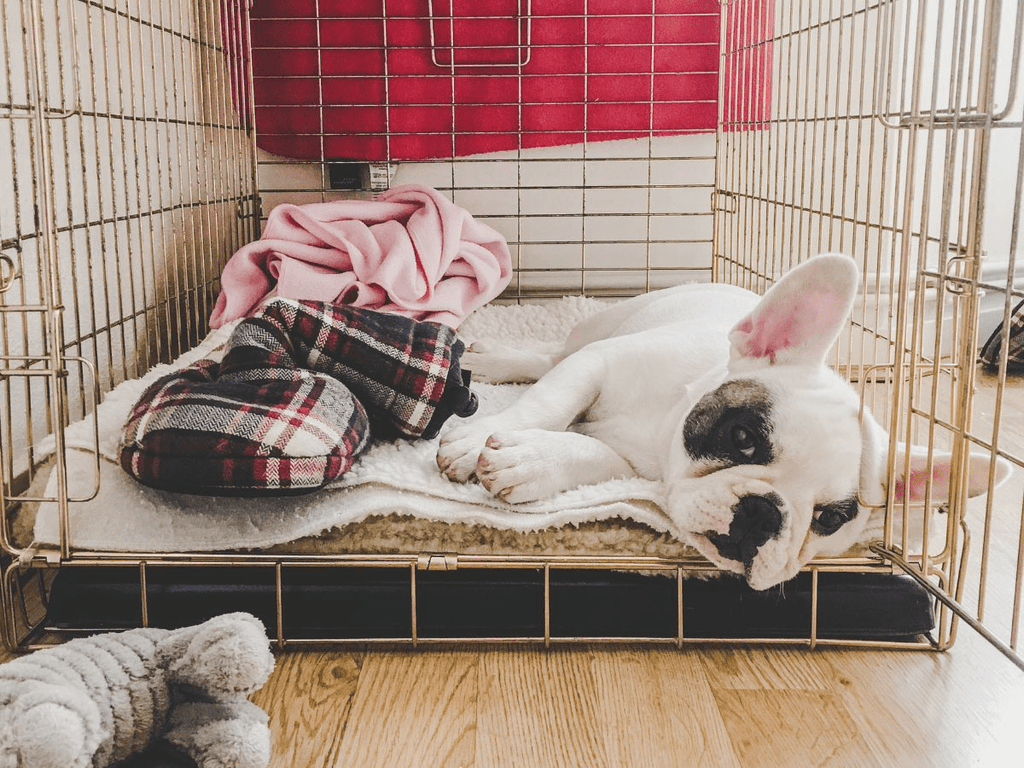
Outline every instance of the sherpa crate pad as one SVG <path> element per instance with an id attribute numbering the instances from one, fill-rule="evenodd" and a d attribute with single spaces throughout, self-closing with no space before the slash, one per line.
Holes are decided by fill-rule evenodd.
<path id="1" fill-rule="evenodd" d="M 120 455 L 121 466 L 142 484 L 168 491 L 228 495 L 290 493 L 315 490 L 345 473 L 369 439 L 369 423 L 384 434 L 423 435 L 434 433 L 452 412 L 470 413 L 476 401 L 464 383 L 458 362 L 463 346 L 449 327 L 361 309 L 277 299 L 238 325 L 228 342 L 220 365 L 207 359 L 157 380 L 141 396 L 126 424 Z"/>

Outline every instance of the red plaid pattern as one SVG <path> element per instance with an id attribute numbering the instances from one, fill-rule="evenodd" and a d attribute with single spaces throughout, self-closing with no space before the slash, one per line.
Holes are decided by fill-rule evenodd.
<path id="1" fill-rule="evenodd" d="M 120 458 L 123 469 L 144 484 L 169 491 L 217 494 L 284 493 L 314 490 L 346 472 L 369 440 L 368 421 L 363 406 L 339 380 L 296 367 L 287 340 L 280 338 L 278 328 L 258 320 L 242 322 L 231 338 L 222 364 L 205 359 L 156 381 L 141 396 L 126 425 Z"/>
<path id="2" fill-rule="evenodd" d="M 312 301 L 299 301 L 279 298 L 266 303 L 254 316 L 275 325 L 292 340 L 298 364 L 337 378 L 349 387 L 366 408 L 376 436 L 434 437 L 450 415 L 468 416 L 476 410 L 476 400 L 458 363 L 465 347 L 453 329 L 441 323 L 414 320 L 397 315 L 343 305 Z"/>
<path id="3" fill-rule="evenodd" d="M 345 473 L 368 442 L 371 423 L 376 436 L 433 437 L 451 414 L 470 415 L 477 404 L 458 362 L 464 346 L 449 327 L 353 307 L 277 299 L 237 326 L 220 363 L 205 359 L 158 380 L 143 393 L 126 423 L 120 457 L 123 468 L 143 484 L 170 491 L 229 495 L 290 493 L 314 490 Z"/>

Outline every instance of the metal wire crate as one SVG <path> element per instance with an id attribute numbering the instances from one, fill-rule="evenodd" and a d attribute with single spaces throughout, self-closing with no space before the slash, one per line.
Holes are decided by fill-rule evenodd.
<path id="1" fill-rule="evenodd" d="M 855 254 L 867 275 L 850 330 L 841 341 L 835 362 L 864 387 L 864 405 L 873 409 L 896 440 L 936 449 L 952 450 L 963 468 L 967 452 L 982 451 L 1021 466 L 1021 438 L 1006 415 L 1018 393 L 1002 359 L 997 371 L 983 374 L 977 364 L 979 347 L 999 320 L 1006 326 L 1022 285 L 1016 255 L 1020 247 L 1022 140 L 1020 77 L 1022 9 L 1013 3 L 968 2 L 949 5 L 885 1 L 814 4 L 739 2 L 725 4 L 723 70 L 742 78 L 749 51 L 770 48 L 773 67 L 760 77 L 771 94 L 724 115 L 720 131 L 716 188 L 715 277 L 760 289 L 793 263 L 824 249 Z M 938 647 L 952 644 L 960 617 L 981 631 L 1020 665 L 1018 646 L 1021 592 L 1019 558 L 998 556 L 995 537 L 1020 543 L 1020 485 L 1015 483 L 968 503 L 962 470 L 948 506 L 935 514 L 901 513 L 907 499 L 890 493 L 884 536 L 874 549 L 881 558 L 931 586 L 942 606 Z M 909 459 L 899 467 L 891 448 L 890 471 L 909 471 Z M 980 552 L 967 559 L 972 540 Z M 917 514 L 917 534 L 908 523 Z"/>
<path id="2" fill-rule="evenodd" d="M 1004 357 L 995 373 L 982 375 L 974 364 L 985 323 L 1008 321 L 1022 293 L 1016 280 L 1024 161 L 1021 96 L 1021 9 L 993 0 L 970 0 L 939 9 L 909 0 L 834 0 L 824 3 L 741 0 L 719 3 L 434 0 L 426 10 L 398 0 L 355 3 L 227 0 L 168 4 L 138 0 L 22 0 L 4 7 L 0 161 L 16 183 L 1 216 L 3 508 L 42 501 L 32 483 L 41 468 L 33 449 L 48 433 L 58 436 L 53 471 L 63 477 L 61 429 L 91 412 L 102 393 L 200 341 L 221 266 L 236 248 L 258 235 L 261 217 L 276 204 L 366 196 L 392 182 L 430 183 L 507 236 L 516 272 L 503 301 L 538 301 L 568 293 L 623 297 L 685 280 L 712 278 L 763 290 L 786 268 L 822 250 L 854 254 L 866 276 L 854 319 L 833 363 L 863 387 L 864 400 L 897 439 L 928 446 L 993 453 L 1021 468 L 1024 437 L 1008 415 L 1017 394 Z M 1018 480 L 968 504 L 961 479 L 948 508 L 910 512 L 895 493 L 887 501 L 887 527 L 872 556 L 811 563 L 812 607 L 801 638 L 744 640 L 824 645 L 817 614 L 819 573 L 906 572 L 928 586 L 941 608 L 937 635 L 909 645 L 943 649 L 952 645 L 961 617 L 985 633 L 1020 665 L 1021 489 Z M 678 626 L 659 642 L 702 642 L 682 626 L 686 577 L 708 571 L 707 562 L 646 558 L 542 558 L 425 553 L 387 556 L 215 555 L 17 550 L 5 522 L 4 639 L 18 645 L 41 622 L 26 593 L 47 594 L 50 570 L 118 565 L 138 576 L 139 622 L 149 622 L 149 577 L 154 568 L 260 568 L 269 575 L 279 643 L 323 641 L 286 630 L 288 574 L 327 568 L 382 568 L 407 574 L 411 630 L 398 639 L 452 641 L 420 633 L 417 589 L 424 570 L 517 568 L 539 574 L 543 631 L 504 639 L 551 643 L 579 639 L 551 634 L 551 573 L 573 569 L 664 572 L 671 575 Z M 296 32 L 284 42 L 259 32 L 292 24 Z M 902 522 L 917 514 L 924 526 L 917 539 Z M 75 503 L 63 482 L 57 488 L 62 510 Z M 352 60 L 379 62 L 379 70 L 352 69 Z M 305 62 L 306 69 L 274 68 L 281 62 Z M 710 107 L 714 126 L 699 123 Z"/>

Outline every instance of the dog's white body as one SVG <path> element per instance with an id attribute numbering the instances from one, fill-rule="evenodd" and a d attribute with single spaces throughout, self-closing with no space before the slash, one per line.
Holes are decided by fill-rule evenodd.
<path id="1" fill-rule="evenodd" d="M 667 483 L 667 513 L 678 535 L 723 569 L 744 573 L 751 586 L 760 590 L 789 579 L 812 557 L 842 553 L 859 539 L 870 513 L 857 500 L 873 504 L 885 500 L 887 437 L 870 415 L 861 415 L 857 393 L 825 364 L 826 355 L 847 321 L 857 284 L 855 263 L 845 256 L 829 254 L 811 260 L 787 274 L 764 297 L 727 285 L 686 285 L 647 294 L 614 305 L 576 326 L 560 355 L 548 356 L 479 343 L 464 363 L 487 381 L 536 381 L 515 404 L 495 415 L 474 420 L 449 431 L 438 450 L 438 466 L 452 480 L 465 481 L 475 475 L 489 491 L 513 504 L 545 498 L 563 490 L 616 477 L 639 475 Z M 906 487 L 923 490 L 928 484 L 933 502 L 948 488 L 948 456 L 932 460 L 930 482 L 913 477 Z M 972 456 L 970 493 L 983 492 L 988 460 Z"/>

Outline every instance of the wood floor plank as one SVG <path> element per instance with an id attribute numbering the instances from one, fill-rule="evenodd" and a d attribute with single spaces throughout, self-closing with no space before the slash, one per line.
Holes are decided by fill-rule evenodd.
<path id="1" fill-rule="evenodd" d="M 1024 675 L 978 636 L 966 630 L 951 650 L 945 654 L 856 651 L 836 653 L 831 661 L 837 672 L 837 691 L 880 760 L 891 765 L 991 766 L 998 767 L 1024 765 Z"/>
<path id="2" fill-rule="evenodd" d="M 672 649 L 615 649 L 605 648 L 594 652 L 593 667 L 605 751 L 612 766 L 629 766 L 633 768 L 673 768 L 682 764 L 692 768 L 727 768 L 739 765 L 712 691 L 697 653 Z"/>
<path id="3" fill-rule="evenodd" d="M 327 765 L 342 768 L 394 768 L 398 766 L 429 766 L 439 768 L 467 768 L 474 763 L 479 653 L 467 651 L 448 650 L 419 652 L 371 653 L 365 657 L 343 737 L 340 742 L 320 743 Z"/>
<path id="4" fill-rule="evenodd" d="M 802 648 L 740 647 L 713 647 L 705 649 L 700 656 L 712 688 L 734 690 L 789 690 L 820 691 L 827 690 L 832 686 L 834 674 L 826 659 L 819 653 L 811 653 Z"/>
<path id="5" fill-rule="evenodd" d="M 605 752 L 601 730 L 604 726 L 598 713 L 597 692 L 592 671 L 592 654 L 589 650 L 560 648 L 551 650 L 507 649 L 486 653 L 481 657 L 476 760 L 477 768 L 597 768 L 611 765 Z"/>
<path id="6" fill-rule="evenodd" d="M 746 768 L 777 768 L 781 766 L 819 766 L 859 768 L 889 768 L 889 764 L 879 762 L 837 693 L 822 691 L 719 689 L 714 693 L 720 711 L 741 764 Z"/>
<path id="7" fill-rule="evenodd" d="M 334 765 L 330 760 L 330 746 L 339 744 L 345 732 L 363 661 L 362 655 L 342 652 L 286 651 L 278 654 L 276 667 L 267 683 L 251 697 L 270 717 L 273 754 L 272 765 L 281 768 L 320 768 Z"/>

